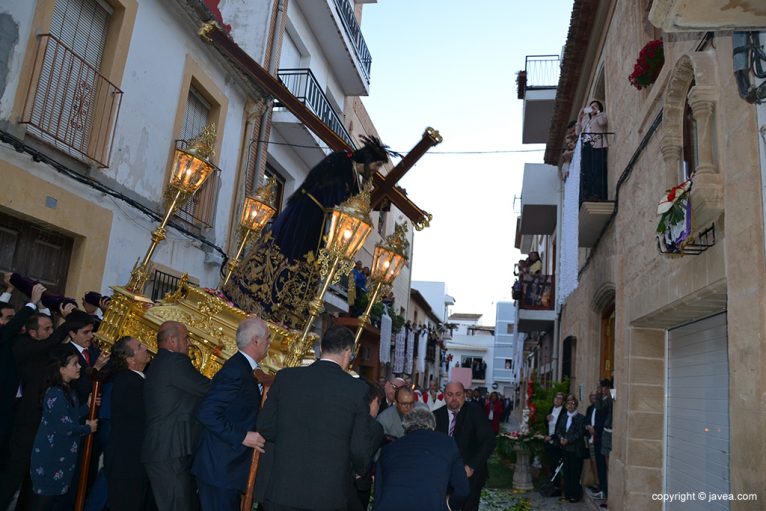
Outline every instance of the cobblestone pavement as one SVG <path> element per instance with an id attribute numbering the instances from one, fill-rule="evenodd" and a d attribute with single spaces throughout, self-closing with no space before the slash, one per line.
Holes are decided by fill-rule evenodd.
<path id="1" fill-rule="evenodd" d="M 524 493 L 515 493 L 510 489 L 484 489 L 480 506 L 480 511 L 509 511 L 518 502 L 524 499 L 528 499 L 531 505 L 531 509 L 535 511 L 595 511 L 601 508 L 585 495 L 581 502 L 573 503 L 559 501 L 558 497 L 544 497 L 535 491 Z M 515 431 L 519 429 L 520 425 L 518 418 L 511 416 L 508 422 L 501 425 L 502 429 L 506 431 Z"/>
<path id="2" fill-rule="evenodd" d="M 482 495 L 481 503 L 479 507 L 480 511 L 506 511 L 512 509 L 515 504 L 523 499 L 529 499 L 531 505 L 531 509 L 535 511 L 592 511 L 599 508 L 584 500 L 577 503 L 572 503 L 559 501 L 558 497 L 543 497 L 537 492 L 532 492 L 517 494 L 511 490 L 499 489 L 485 489 Z"/>

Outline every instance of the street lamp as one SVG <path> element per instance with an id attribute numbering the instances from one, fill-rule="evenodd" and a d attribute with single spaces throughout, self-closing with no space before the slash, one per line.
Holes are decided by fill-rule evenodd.
<path id="1" fill-rule="evenodd" d="M 396 226 L 394 233 L 376 245 L 373 257 L 370 279 L 375 285 L 374 289 L 364 312 L 359 319 L 359 325 L 356 332 L 354 346 L 354 355 L 358 354 L 360 338 L 363 330 L 369 319 L 370 312 L 382 290 L 390 287 L 406 263 L 409 243 L 406 238 L 407 224 L 404 223 Z"/>
<path id="2" fill-rule="evenodd" d="M 325 248 L 321 250 L 318 260 L 320 267 L 320 273 L 324 281 L 318 293 L 308 304 L 309 316 L 299 341 L 290 354 L 290 361 L 295 365 L 302 354 L 302 349 L 312 325 L 317 316 L 323 311 L 322 299 L 330 284 L 337 283 L 342 275 L 347 275 L 352 267 L 352 259 L 365 242 L 372 230 L 369 214 L 371 210 L 370 201 L 370 186 L 368 185 L 358 194 L 351 197 L 333 209 Z M 285 366 L 292 366 L 289 362 Z"/>
<path id="3" fill-rule="evenodd" d="M 230 260 L 227 266 L 227 273 L 220 287 L 223 288 L 228 282 L 234 270 L 238 267 L 242 253 L 246 246 L 251 235 L 260 231 L 273 216 L 276 212 L 275 206 L 276 188 L 276 182 L 272 179 L 269 183 L 257 189 L 254 196 L 245 198 L 243 209 L 240 220 L 241 235 L 242 237 L 234 259 Z"/>
<path id="4" fill-rule="evenodd" d="M 170 203 L 160 224 L 152 233 L 151 237 L 152 241 L 141 263 L 136 265 L 132 271 L 130 280 L 126 288 L 134 293 L 141 293 L 148 278 L 148 265 L 158 244 L 167 237 L 165 227 L 176 210 L 182 205 L 198 190 L 213 171 L 217 170 L 216 166 L 209 161 L 213 157 L 216 134 L 216 125 L 212 124 L 205 127 L 199 136 L 189 141 L 186 149 L 175 148 L 172 171 L 170 178 L 168 192 L 171 197 Z"/>

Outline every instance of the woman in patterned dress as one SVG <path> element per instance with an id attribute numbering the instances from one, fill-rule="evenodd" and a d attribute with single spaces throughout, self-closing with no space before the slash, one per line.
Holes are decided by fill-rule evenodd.
<path id="1" fill-rule="evenodd" d="M 30 469 L 33 491 L 30 509 L 34 511 L 45 511 L 53 508 L 55 496 L 66 494 L 72 482 L 81 438 L 97 430 L 97 420 L 83 420 L 88 412 L 88 404 L 80 405 L 75 392 L 68 385 L 80 376 L 80 365 L 77 356 L 62 345 L 53 350 L 48 368 L 46 391 L 42 399 L 42 419 L 33 444 Z"/>

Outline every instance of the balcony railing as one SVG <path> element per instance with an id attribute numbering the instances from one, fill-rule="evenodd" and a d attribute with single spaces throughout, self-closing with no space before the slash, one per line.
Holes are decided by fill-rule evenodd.
<path id="1" fill-rule="evenodd" d="M 519 305 L 520 309 L 533 310 L 553 310 L 555 300 L 554 285 L 555 279 L 553 275 L 534 275 L 524 274 L 519 277 L 520 288 Z"/>
<path id="2" fill-rule="evenodd" d="M 177 290 L 180 277 L 155 269 L 152 275 L 152 278 L 149 284 L 150 292 L 151 299 L 154 301 L 159 301 L 163 299 L 166 294 L 173 292 Z"/>
<path id="3" fill-rule="evenodd" d="M 543 88 L 554 88 L 558 86 L 560 71 L 560 60 L 558 55 L 531 55 L 526 57 L 525 64 L 526 89 Z"/>
<path id="4" fill-rule="evenodd" d="M 75 157 L 86 158 L 95 162 L 101 167 L 108 167 L 115 128 L 123 92 L 103 76 L 90 64 L 49 33 L 38 36 L 39 40 L 21 122 L 30 125 L 30 133 Z"/>
<path id="5" fill-rule="evenodd" d="M 310 69 L 283 69 L 278 71 L 278 77 L 293 95 L 302 102 L 329 127 L 346 141 L 351 147 L 355 146 L 352 138 L 346 129 L 338 115 L 330 104 L 328 99 Z M 283 109 L 283 105 L 276 103 L 274 109 Z"/>
<path id="6" fill-rule="evenodd" d="M 348 36 L 351 40 L 358 59 L 361 65 L 366 80 L 369 84 L 370 78 L 371 56 L 354 14 L 354 8 L 348 0 L 334 0 L 337 11 Z"/>

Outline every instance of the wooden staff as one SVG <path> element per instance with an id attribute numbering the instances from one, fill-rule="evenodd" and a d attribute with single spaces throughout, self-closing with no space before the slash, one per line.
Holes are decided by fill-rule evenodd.
<path id="1" fill-rule="evenodd" d="M 253 449 L 251 464 L 249 471 L 246 488 L 242 501 L 241 511 L 252 511 L 255 483 L 261 454 L 257 449 Z M 271 383 L 273 382 L 273 376 L 268 375 L 259 369 L 256 369 L 255 375 L 257 380 L 263 385 L 263 390 L 260 408 L 263 409 Z"/>
<path id="2" fill-rule="evenodd" d="M 87 435 L 83 445 L 81 463 L 75 506 L 75 511 L 82 511 L 84 506 L 87 488 L 90 464 L 90 458 L 92 453 L 94 437 L 94 432 Z M 95 420 L 97 416 L 98 407 L 96 403 L 101 387 L 101 382 L 95 378 L 93 382 L 88 416 L 87 420 Z"/>

